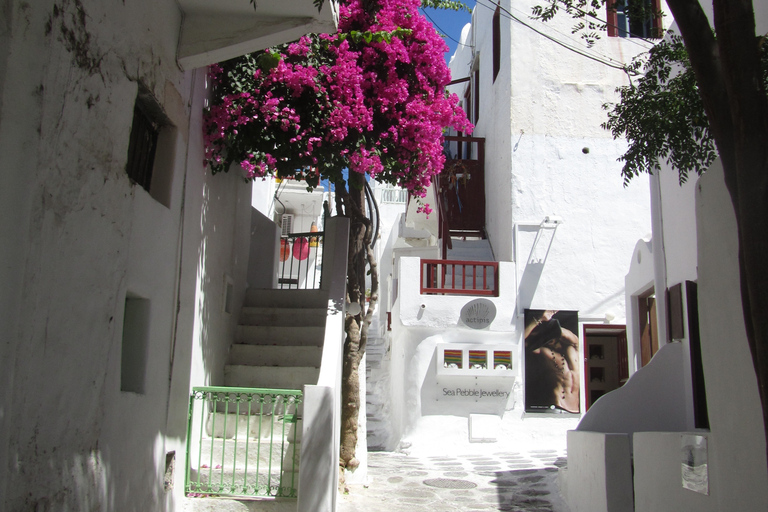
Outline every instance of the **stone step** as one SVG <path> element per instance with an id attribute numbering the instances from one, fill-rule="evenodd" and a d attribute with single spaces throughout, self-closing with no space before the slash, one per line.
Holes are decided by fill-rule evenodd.
<path id="1" fill-rule="evenodd" d="M 235 343 L 240 344 L 269 345 L 319 346 L 322 346 L 325 334 L 325 327 L 296 325 L 290 326 L 263 326 L 241 325 L 237 327 Z"/>
<path id="2" fill-rule="evenodd" d="M 327 311 L 325 308 L 300 308 L 278 307 L 243 307 L 239 321 L 240 325 L 261 326 L 294 326 L 299 322 L 304 326 L 325 326 Z"/>
<path id="3" fill-rule="evenodd" d="M 261 440 L 236 441 L 217 438 L 209 439 L 204 438 L 198 446 L 193 446 L 190 455 L 190 482 L 204 485 L 210 482 L 213 486 L 225 485 L 224 492 L 235 493 L 241 492 L 245 486 L 249 489 L 242 494 L 253 494 L 256 486 L 263 488 L 261 494 L 265 496 L 267 487 L 282 486 L 291 486 L 297 489 L 301 443 L 283 443 Z"/>
<path id="4" fill-rule="evenodd" d="M 452 239 L 452 248 L 448 250 L 448 254 L 447 259 L 463 261 L 494 261 L 492 250 L 488 239 L 474 240 L 468 240 Z"/>
<path id="5" fill-rule="evenodd" d="M 319 369 L 314 367 L 296 366 L 285 366 L 281 367 L 238 365 L 226 365 L 224 369 L 224 385 L 234 387 L 266 388 L 271 389 L 291 389 L 302 390 L 303 386 L 308 384 L 312 385 L 316 384 L 319 376 Z"/>
<path id="6" fill-rule="evenodd" d="M 328 292 L 323 290 L 302 290 L 288 289 L 270 290 L 250 288 L 246 290 L 246 294 L 244 306 L 249 307 L 267 307 L 290 308 L 327 308 L 328 300 Z"/>
<path id="7" fill-rule="evenodd" d="M 231 346 L 228 360 L 228 364 L 233 365 L 266 366 L 302 366 L 319 368 L 322 355 L 322 348 L 315 346 L 283 346 L 240 344 L 235 344 Z"/>

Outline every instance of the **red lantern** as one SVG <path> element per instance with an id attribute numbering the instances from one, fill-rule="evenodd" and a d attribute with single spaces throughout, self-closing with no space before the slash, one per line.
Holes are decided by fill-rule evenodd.
<path id="1" fill-rule="evenodd" d="M 291 252 L 290 244 L 287 239 L 282 239 L 281 237 L 280 242 L 280 261 L 283 262 L 287 260 L 290 256 Z"/>
<path id="2" fill-rule="evenodd" d="M 293 247 L 293 257 L 301 261 L 302 261 L 308 258 L 309 254 L 309 241 L 304 237 L 300 237 L 295 240 Z"/>

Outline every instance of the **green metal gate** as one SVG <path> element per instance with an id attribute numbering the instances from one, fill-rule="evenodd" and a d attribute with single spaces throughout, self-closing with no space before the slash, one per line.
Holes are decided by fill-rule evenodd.
<path id="1" fill-rule="evenodd" d="M 231 497 L 267 497 L 296 498 L 298 486 L 299 445 L 301 437 L 299 417 L 303 395 L 300 390 L 216 387 L 194 387 L 190 398 L 187 436 L 187 452 L 185 489 L 188 497 L 224 496 Z"/>

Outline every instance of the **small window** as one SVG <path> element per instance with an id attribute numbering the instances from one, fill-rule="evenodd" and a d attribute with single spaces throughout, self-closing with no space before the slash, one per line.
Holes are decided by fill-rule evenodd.
<path id="1" fill-rule="evenodd" d="M 121 357 L 121 391 L 141 394 L 145 393 L 145 380 L 148 355 L 148 345 L 150 318 L 150 300 L 134 296 L 129 294 L 125 300 Z"/>
<path id="2" fill-rule="evenodd" d="M 126 169 L 129 176 L 133 181 L 149 192 L 151 185 L 153 167 L 159 132 L 159 125 L 151 119 L 139 101 L 134 104 L 133 118 Z"/>
<path id="3" fill-rule="evenodd" d="M 662 34 L 660 0 L 644 0 L 640 2 L 634 2 L 630 5 L 629 0 L 608 0 L 606 4 L 608 31 L 609 36 L 616 37 L 660 38 Z"/>
<path id="4" fill-rule="evenodd" d="M 493 46 L 493 81 L 495 82 L 500 69 L 500 54 L 501 50 L 500 35 L 500 5 L 497 5 L 493 17 L 493 38 L 492 42 Z"/>
<path id="5" fill-rule="evenodd" d="M 134 106 L 126 167 L 126 172 L 131 180 L 146 190 L 156 200 L 166 207 L 170 207 L 170 192 L 173 167 L 173 140 L 175 136 L 175 130 L 157 101 L 146 87 L 140 85 L 138 94 Z"/>

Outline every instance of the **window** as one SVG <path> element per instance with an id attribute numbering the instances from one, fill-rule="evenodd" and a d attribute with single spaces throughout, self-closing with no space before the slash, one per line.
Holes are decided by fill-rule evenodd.
<path id="1" fill-rule="evenodd" d="M 608 29 L 608 35 L 614 37 L 660 38 L 662 31 L 660 5 L 660 0 L 608 0 L 606 4 Z"/>
<path id="2" fill-rule="evenodd" d="M 140 85 L 138 94 L 134 106 L 126 167 L 126 171 L 131 180 L 146 190 L 156 200 L 167 207 L 170 207 L 170 199 L 171 181 L 173 166 L 173 139 L 175 135 L 175 130 L 160 106 L 146 86 Z"/>
<path id="3" fill-rule="evenodd" d="M 469 121 L 476 125 L 477 125 L 479 118 L 479 111 L 480 103 L 479 94 L 480 64 L 479 53 L 475 59 L 471 69 L 470 80 L 464 95 L 464 107 Z"/>
<path id="4" fill-rule="evenodd" d="M 493 42 L 492 40 L 493 48 L 493 81 L 495 81 L 500 69 L 500 50 L 501 52 L 500 43 L 500 5 L 497 5 L 493 17 Z"/>
<path id="5" fill-rule="evenodd" d="M 121 356 L 121 391 L 143 394 L 145 390 L 145 380 L 148 355 L 150 320 L 150 301 L 129 293 L 126 297 L 125 302 Z"/>
<path id="6" fill-rule="evenodd" d="M 638 297 L 637 296 L 639 317 L 639 325 L 641 337 L 641 366 L 648 364 L 653 356 L 659 350 L 659 345 L 657 331 L 657 321 L 654 289 L 652 289 Z"/>
<path id="7" fill-rule="evenodd" d="M 139 101 L 134 104 L 133 118 L 126 169 L 129 176 L 132 180 L 149 192 L 150 191 L 152 174 L 159 130 L 157 123 L 153 122 Z"/>

